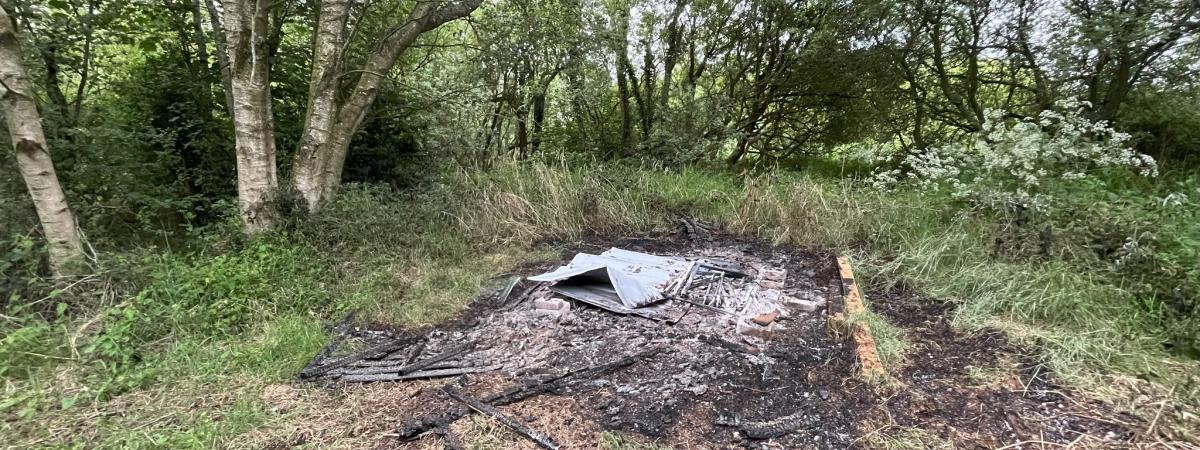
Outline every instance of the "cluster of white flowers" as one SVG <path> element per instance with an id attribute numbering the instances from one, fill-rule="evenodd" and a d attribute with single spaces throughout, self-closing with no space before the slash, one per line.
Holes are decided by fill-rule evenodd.
<path id="1" fill-rule="evenodd" d="M 974 134 L 965 142 L 932 148 L 922 153 L 908 156 L 903 162 L 910 180 L 927 189 L 936 190 L 947 188 L 954 197 L 973 201 L 988 206 L 1019 205 L 1029 208 L 1039 208 L 1047 203 L 1042 187 L 1047 182 L 1079 182 L 1094 176 L 1096 171 L 1114 167 L 1127 167 L 1146 177 L 1158 176 L 1158 168 L 1152 157 L 1128 149 L 1130 135 L 1116 131 L 1103 122 L 1094 122 L 1082 115 L 1086 104 L 1075 102 L 1060 102 L 1055 110 L 1044 111 L 1037 118 L 1006 121 L 1002 112 L 988 110 L 983 130 Z M 890 186 L 900 181 L 900 170 L 878 171 L 874 181 L 876 186 Z"/>

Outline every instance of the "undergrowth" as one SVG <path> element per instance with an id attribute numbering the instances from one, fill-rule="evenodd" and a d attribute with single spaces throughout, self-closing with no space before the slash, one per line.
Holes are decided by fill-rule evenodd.
<path id="1" fill-rule="evenodd" d="M 1163 344 L 1197 339 L 1196 321 L 1177 312 L 1195 299 L 1185 285 L 1197 275 L 1187 264 L 1197 236 L 1194 214 L 1180 209 L 1156 212 L 1163 220 L 1133 258 L 1106 251 L 1134 220 L 1106 220 L 1098 207 L 1076 209 L 1067 221 L 1027 223 L 962 207 L 945 198 L 906 190 L 883 192 L 851 180 L 784 172 L 744 175 L 701 168 L 661 170 L 615 165 L 503 164 L 487 172 L 448 172 L 402 193 L 375 185 L 348 185 L 319 215 L 294 221 L 268 235 L 246 240 L 227 227 L 198 230 L 183 247 L 115 250 L 100 254 L 110 281 L 124 286 L 105 296 L 60 293 L 44 303 L 69 305 L 30 311 L 5 310 L 0 371 L 4 384 L 0 428 L 6 446 L 163 447 L 215 447 L 239 433 L 279 419 L 254 398 L 265 384 L 290 379 L 327 338 L 323 326 L 357 310 L 363 322 L 394 325 L 433 323 L 459 312 L 484 282 L 526 262 L 557 257 L 554 247 L 542 243 L 577 240 L 592 234 L 627 235 L 671 229 L 682 213 L 781 244 L 830 247 L 855 258 L 861 281 L 882 289 L 902 282 L 958 304 L 955 323 L 963 328 L 998 327 L 1039 351 L 1047 365 L 1070 380 L 1084 382 L 1095 374 L 1118 373 L 1178 384 L 1175 395 L 1196 402 L 1195 365 L 1169 356 Z M 903 364 L 903 333 L 881 322 L 870 326 L 897 339 L 884 339 L 881 354 L 888 366 Z M 19 251 L 4 273 L 32 260 L 36 247 L 12 247 Z M 1058 230 L 1048 252 L 1039 251 L 1038 238 L 1047 224 Z M 1110 210 L 1115 216 L 1132 217 L 1147 201 Z M 1145 286 L 1174 282 L 1179 300 Z M 37 291 L 28 284 L 19 284 L 23 296 Z"/>

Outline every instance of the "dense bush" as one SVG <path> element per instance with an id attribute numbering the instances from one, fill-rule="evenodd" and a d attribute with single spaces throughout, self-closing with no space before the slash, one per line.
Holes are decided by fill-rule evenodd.
<path id="1" fill-rule="evenodd" d="M 1024 210 L 1046 210 L 1056 207 L 1054 203 L 1071 195 L 1077 189 L 1104 189 L 1102 176 L 1124 169 L 1144 177 L 1158 176 L 1158 166 L 1152 157 L 1134 152 L 1127 147 L 1130 136 L 1115 130 L 1105 123 L 1085 118 L 1086 106 L 1064 101 L 1058 105 L 1059 109 L 1042 111 L 1036 118 L 1021 120 L 1006 120 L 1002 111 L 988 111 L 984 129 L 962 141 L 907 155 L 901 168 L 880 172 L 877 176 L 876 185 L 888 186 L 897 183 L 904 173 L 921 187 L 930 190 L 947 189 L 954 198 L 967 201 L 973 205 L 999 211 Z"/>
<path id="2" fill-rule="evenodd" d="M 1194 187 L 1194 176 L 1169 173 L 1161 180 L 1155 159 L 1130 149 L 1130 136 L 1086 118 L 1084 109 L 1072 104 L 1060 104 L 1060 111 L 1044 111 L 1036 119 L 1014 120 L 991 114 L 985 129 L 962 143 L 946 145 L 905 157 L 901 168 L 880 172 L 872 179 L 876 187 L 896 186 L 910 180 L 912 189 L 926 194 L 923 201 L 934 203 L 946 193 L 952 201 L 992 223 L 990 234 L 977 237 L 982 242 L 994 240 L 992 257 L 1006 262 L 1029 263 L 1056 259 L 1067 262 L 1077 273 L 1100 275 L 1137 304 L 1139 313 L 1156 318 L 1153 333 L 1165 337 L 1167 347 L 1185 355 L 1200 355 L 1200 327 L 1195 318 L 1200 251 L 1200 240 L 1195 237 L 1196 204 L 1200 204 L 1200 193 Z"/>

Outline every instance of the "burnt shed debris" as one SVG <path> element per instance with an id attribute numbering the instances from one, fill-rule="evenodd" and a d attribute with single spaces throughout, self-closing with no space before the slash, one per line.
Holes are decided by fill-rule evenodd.
<path id="1" fill-rule="evenodd" d="M 851 432 L 822 426 L 823 436 L 797 432 L 815 421 L 845 420 L 821 406 L 812 369 L 825 366 L 834 379 L 839 371 L 849 373 L 854 362 L 841 341 L 825 333 L 825 308 L 841 294 L 831 255 L 776 253 L 740 244 L 671 252 L 612 247 L 598 254 L 578 252 L 567 263 L 530 276 L 497 280 L 460 318 L 446 324 L 398 333 L 336 325 L 334 339 L 300 374 L 302 379 L 320 382 L 402 382 L 443 378 L 451 381 L 437 391 L 450 406 L 422 415 L 398 419 L 397 435 L 408 440 L 431 433 L 444 436 L 447 425 L 472 412 L 488 415 L 544 448 L 556 448 L 555 439 L 495 409 L 543 394 L 572 396 L 592 410 L 592 419 L 607 429 L 633 431 L 650 437 L 663 436 L 686 415 L 707 409 L 709 432 L 737 441 L 792 439 L 791 444 L 839 442 Z M 773 392 L 767 399 L 755 399 L 756 392 Z"/>
<path id="2" fill-rule="evenodd" d="M 611 306 L 619 306 L 622 311 L 642 307 L 666 299 L 665 288 L 669 282 L 679 277 L 689 265 L 683 258 L 658 256 L 615 248 L 598 255 L 578 253 L 569 264 L 561 266 L 553 271 L 528 278 L 533 281 L 556 283 L 552 290 L 557 293 L 607 309 Z"/>
<path id="3" fill-rule="evenodd" d="M 725 279 L 744 279 L 747 274 L 740 264 L 729 261 L 673 256 L 660 256 L 617 248 L 613 248 L 599 255 L 577 253 L 570 263 L 549 272 L 527 278 L 532 281 L 553 283 L 549 288 L 550 292 L 620 314 L 635 314 L 653 318 L 670 318 L 671 309 L 667 303 L 671 300 L 708 307 L 730 313 L 737 313 L 751 295 L 740 296 L 742 302 L 738 302 L 735 283 L 726 284 Z"/>

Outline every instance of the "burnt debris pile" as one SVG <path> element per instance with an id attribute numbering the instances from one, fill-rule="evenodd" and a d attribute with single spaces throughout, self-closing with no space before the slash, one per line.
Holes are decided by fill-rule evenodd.
<path id="1" fill-rule="evenodd" d="M 487 414 L 543 448 L 558 448 L 553 438 L 528 428 L 496 408 L 546 393 L 574 397 L 589 410 L 581 412 L 604 429 L 627 430 L 655 438 L 689 433 L 711 442 L 791 439 L 788 444 L 830 444 L 846 440 L 851 430 L 829 425 L 848 421 L 843 412 L 830 409 L 829 390 L 853 371 L 853 356 L 844 343 L 826 333 L 826 312 L 840 303 L 840 283 L 832 256 L 735 243 L 729 245 L 647 251 L 613 247 L 597 254 L 578 252 L 565 265 L 525 278 L 517 278 L 489 290 L 460 318 L 437 327 L 394 333 L 351 327 L 348 320 L 335 328 L 335 339 L 301 372 L 301 379 L 325 382 L 397 382 L 443 378 L 448 381 L 434 394 L 450 406 L 398 420 L 398 436 L 411 439 L 431 432 L 446 435 L 450 423 L 470 413 Z M 818 432 L 812 424 L 825 422 Z M 811 427 L 812 433 L 796 432 Z"/>

